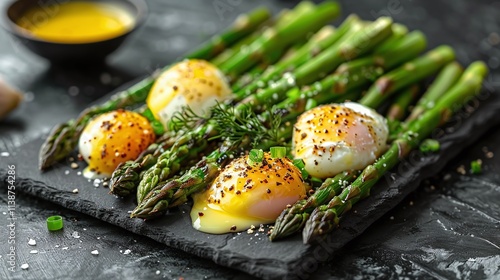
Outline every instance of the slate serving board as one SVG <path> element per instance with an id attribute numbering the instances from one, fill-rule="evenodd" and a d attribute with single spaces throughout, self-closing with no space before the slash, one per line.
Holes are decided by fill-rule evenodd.
<path id="1" fill-rule="evenodd" d="M 38 172 L 36 158 L 43 139 L 38 139 L 21 147 L 8 158 L 8 164 L 15 164 L 17 169 L 17 190 L 54 202 L 64 207 L 84 213 L 138 234 L 146 236 L 165 244 L 211 260 L 218 264 L 241 270 L 253 275 L 269 279 L 279 278 L 296 279 L 305 278 L 317 269 L 318 263 L 326 260 L 378 219 L 403 200 L 403 198 L 418 187 L 421 181 L 437 173 L 464 148 L 476 141 L 481 135 L 494 125 L 500 122 L 500 97 L 485 91 L 471 103 L 468 108 L 458 112 L 443 129 L 435 130 L 435 136 L 441 141 L 441 149 L 439 153 L 428 156 L 424 156 L 415 151 L 408 160 L 398 166 L 375 186 L 370 197 L 359 203 L 342 220 L 341 227 L 316 245 L 303 245 L 300 234 L 285 240 L 273 243 L 269 242 L 265 233 L 261 232 L 219 235 L 210 235 L 199 232 L 192 228 L 189 216 L 190 205 L 187 204 L 159 219 L 147 222 L 137 219 L 130 219 L 128 211 L 132 210 L 135 206 L 132 199 L 120 199 L 108 194 L 108 190 L 100 186 L 96 187 L 86 179 L 76 173 L 83 170 L 84 163 L 80 163 L 79 169 L 70 169 L 70 162 L 62 163 L 46 173 Z M 5 177 L 5 170 L 0 172 L 0 178 Z M 79 190 L 78 194 L 73 193 L 74 188 Z"/>

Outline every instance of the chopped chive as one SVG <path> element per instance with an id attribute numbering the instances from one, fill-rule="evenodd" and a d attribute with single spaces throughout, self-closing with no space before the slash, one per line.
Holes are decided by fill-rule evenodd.
<path id="1" fill-rule="evenodd" d="M 281 158 L 286 157 L 287 152 L 286 147 L 271 147 L 270 149 L 271 157 L 274 158 Z"/>
<path id="2" fill-rule="evenodd" d="M 398 134 L 401 131 L 402 127 L 401 122 L 397 120 L 387 120 L 389 129 L 391 135 L 395 135 L 396 138 Z"/>
<path id="3" fill-rule="evenodd" d="M 324 181 L 322 179 L 315 177 L 310 177 L 310 182 L 312 185 L 312 186 L 317 188 L 318 187 L 322 185 Z"/>
<path id="4" fill-rule="evenodd" d="M 309 178 L 309 173 L 307 172 L 305 168 L 305 164 L 303 160 L 301 159 L 295 159 L 294 161 L 293 159 L 293 163 L 301 172 L 302 178 L 305 180 Z"/>
<path id="5" fill-rule="evenodd" d="M 482 162 L 479 158 L 478 160 L 472 161 L 471 164 L 471 173 L 474 174 L 480 174 L 482 171 Z"/>
<path id="6" fill-rule="evenodd" d="M 421 144 L 419 148 L 421 152 L 426 153 L 430 153 L 439 151 L 440 147 L 440 143 L 436 140 L 432 139 L 425 139 Z"/>
<path id="7" fill-rule="evenodd" d="M 198 168 L 198 169 L 193 170 L 193 172 L 194 176 L 198 178 L 203 180 L 205 177 L 205 173 L 202 171 L 204 170 L 202 170 Z"/>
<path id="8" fill-rule="evenodd" d="M 161 122 L 157 120 L 153 120 L 155 121 L 151 121 L 151 125 L 155 134 L 157 135 L 161 135 L 165 133 L 165 129 Z"/>
<path id="9" fill-rule="evenodd" d="M 291 89 L 287 92 L 287 97 L 293 99 L 299 98 L 301 93 L 300 89 L 297 87 L 295 87 Z"/>
<path id="10" fill-rule="evenodd" d="M 160 121 L 155 118 L 152 112 L 149 108 L 148 108 L 141 112 L 141 115 L 147 119 L 150 123 L 152 127 L 155 134 L 157 135 L 161 135 L 165 133 L 165 129 L 163 125 Z"/>
<path id="11" fill-rule="evenodd" d="M 318 105 L 316 100 L 310 98 L 310 99 L 307 100 L 306 105 L 305 107 L 306 111 L 314 108 Z"/>
<path id="12" fill-rule="evenodd" d="M 63 228 L 63 219 L 61 216 L 57 215 L 58 216 L 52 216 L 48 217 L 46 221 L 48 230 L 51 231 L 57 231 Z"/>
<path id="13" fill-rule="evenodd" d="M 155 118 L 152 112 L 148 107 L 147 109 L 142 112 L 141 114 L 147 119 L 151 122 L 155 120 Z"/>
<path id="14" fill-rule="evenodd" d="M 247 162 L 250 165 L 254 165 L 258 163 L 261 163 L 264 157 L 264 153 L 263 150 L 259 149 L 253 149 L 251 150 L 250 150 Z"/>

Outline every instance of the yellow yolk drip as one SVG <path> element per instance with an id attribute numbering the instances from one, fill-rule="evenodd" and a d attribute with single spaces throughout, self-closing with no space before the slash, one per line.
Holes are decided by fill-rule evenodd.
<path id="1" fill-rule="evenodd" d="M 82 133 L 79 143 L 79 150 L 83 157 L 89 164 L 84 173 L 85 177 L 92 178 L 97 177 L 110 176 L 115 169 L 120 163 L 137 158 L 140 153 L 155 141 L 155 135 L 151 126 L 147 119 L 137 113 L 123 110 L 118 110 L 101 115 L 91 121 L 86 127 Z"/>
<path id="2" fill-rule="evenodd" d="M 27 11 L 16 23 L 36 37 L 48 41 L 64 43 L 87 43 L 99 41 L 116 37 L 125 33 L 133 27 L 135 21 L 132 15 L 117 5 L 95 2 L 71 1 L 56 5 L 34 8 Z"/>
<path id="3" fill-rule="evenodd" d="M 273 223 L 285 207 L 306 196 L 306 186 L 301 177 L 300 172 L 288 158 L 273 159 L 266 153 L 263 162 L 252 165 L 247 164 L 248 156 L 236 159 L 225 168 L 207 191 L 195 195 L 191 216 L 194 228 L 204 232 L 218 234 L 245 230 L 253 225 Z"/>

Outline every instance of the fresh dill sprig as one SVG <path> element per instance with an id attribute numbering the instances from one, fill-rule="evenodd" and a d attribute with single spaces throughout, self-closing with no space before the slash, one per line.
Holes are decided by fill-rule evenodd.
<path id="1" fill-rule="evenodd" d="M 252 109 L 250 106 L 240 106 L 237 112 L 234 107 L 219 103 L 212 109 L 211 121 L 215 126 L 219 133 L 218 135 L 213 137 L 212 139 L 216 139 L 223 138 L 228 140 L 238 146 L 244 139 L 250 139 L 252 147 L 255 147 L 265 141 L 270 141 L 277 145 L 281 144 L 280 134 L 279 131 L 281 123 L 281 114 L 268 114 L 268 118 L 265 120 L 261 120 Z"/>
<path id="2" fill-rule="evenodd" d="M 188 131 L 193 129 L 201 123 L 205 122 L 209 119 L 197 114 L 188 106 L 183 106 L 181 110 L 174 113 L 171 119 L 168 124 L 168 129 L 177 132 L 181 130 Z"/>

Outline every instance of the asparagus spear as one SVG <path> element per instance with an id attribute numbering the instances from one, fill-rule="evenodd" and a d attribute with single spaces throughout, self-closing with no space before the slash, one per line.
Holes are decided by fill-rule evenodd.
<path id="1" fill-rule="evenodd" d="M 115 170 L 112 175 L 109 186 L 110 190 L 110 194 L 114 194 L 123 197 L 128 196 L 136 187 L 136 182 L 140 180 L 140 176 L 139 173 L 142 168 L 148 168 L 154 165 L 156 161 L 154 157 L 154 153 L 158 150 L 160 145 L 156 143 L 154 143 L 141 153 L 141 154 L 136 160 L 132 161 L 128 161 L 120 164 Z"/>
<path id="2" fill-rule="evenodd" d="M 360 103 L 370 107 L 377 107 L 385 100 L 394 93 L 403 88 L 415 83 L 436 72 L 448 63 L 454 60 L 455 56 L 453 49 L 448 46 L 442 45 L 430 51 L 425 55 L 415 59 L 379 78 L 371 87 L 365 96 L 361 99 Z"/>
<path id="3" fill-rule="evenodd" d="M 233 46 L 227 49 L 212 60 L 212 63 L 219 67 L 234 56 L 240 52 L 245 50 L 250 45 L 261 37 L 264 32 L 272 32 L 273 29 L 284 26 L 290 23 L 294 18 L 302 15 L 315 9 L 315 5 L 308 1 L 303 1 L 296 6 L 293 10 L 282 10 L 276 17 L 276 19 L 271 19 L 266 22 L 257 30 L 248 36 L 239 41 Z"/>
<path id="4" fill-rule="evenodd" d="M 141 179 L 142 180 L 134 180 L 135 186 L 137 186 L 137 201 L 141 202 L 148 192 L 158 184 L 169 178 L 178 171 L 183 164 L 192 159 L 197 157 L 206 148 L 209 143 L 208 139 L 214 136 L 216 131 L 213 126 L 201 126 L 196 130 L 185 134 L 176 139 L 174 145 L 157 156 L 158 159 L 148 168 Z M 124 188 L 130 190 L 134 190 L 127 185 L 121 186 L 117 185 L 112 186 L 115 188 L 120 189 Z M 120 176 L 129 176 L 129 172 L 126 172 Z M 152 155 L 149 159 L 152 163 L 154 159 Z M 133 170 L 130 174 L 137 173 L 137 170 Z M 198 135 L 202 135 L 202 137 L 197 137 Z M 136 177 L 132 179 L 140 179 Z"/>
<path id="5" fill-rule="evenodd" d="M 389 135 L 388 142 L 391 142 L 398 138 L 399 134 L 402 130 L 401 120 L 405 117 L 410 109 L 410 105 L 416 100 L 419 95 L 419 91 L 420 87 L 417 85 L 413 85 L 398 92 L 396 97 L 389 108 L 386 117 L 389 129 Z"/>
<path id="6" fill-rule="evenodd" d="M 376 47 L 380 43 L 391 36 L 392 32 L 392 19 L 385 17 L 381 17 L 369 24 L 358 32 L 355 33 L 349 38 L 337 46 L 327 49 L 316 57 L 309 63 L 303 65 L 294 72 L 297 85 L 302 85 L 309 84 L 324 76 L 343 62 L 348 60 L 352 60 L 365 54 Z"/>
<path id="7" fill-rule="evenodd" d="M 286 65 L 296 67 L 302 64 L 306 61 L 305 59 L 308 55 L 313 56 L 322 50 L 321 45 L 327 39 L 335 36 L 336 32 L 334 27 L 327 25 L 321 29 L 315 34 L 305 43 L 290 50 L 274 65 L 264 68 L 262 72 L 256 73 L 251 73 L 251 75 L 244 74 L 232 87 L 234 93 L 235 92 L 236 96 L 248 95 L 255 90 L 250 88 L 254 85 L 256 89 L 258 85 L 265 84 L 269 79 L 269 72 L 282 73 L 288 70 Z M 296 61 L 301 57 L 305 58 L 303 62 Z M 244 88 L 246 90 L 242 93 L 239 93 L 239 91 Z"/>
<path id="8" fill-rule="evenodd" d="M 297 86 L 301 87 L 316 81 L 335 69 L 344 61 L 354 59 L 372 50 L 379 43 L 389 37 L 392 32 L 391 27 L 393 21 L 389 18 L 381 17 L 374 22 L 354 33 L 340 43 L 336 44 L 326 49 L 317 56 L 291 73 L 287 73 L 283 78 L 272 84 L 267 88 L 249 96 L 242 101 L 240 106 L 246 106 L 246 104 L 250 104 L 255 108 L 259 106 L 271 102 L 279 102 L 286 98 L 287 91 Z"/>
<path id="9" fill-rule="evenodd" d="M 273 52 L 276 50 L 283 49 L 295 41 L 306 36 L 310 32 L 315 32 L 338 15 L 340 10 L 339 5 L 335 2 L 331 2 L 327 1 L 317 6 L 315 10 L 302 14 L 294 18 L 289 24 L 277 27 L 264 33 L 261 37 L 246 48 L 245 51 L 240 52 L 220 66 L 220 69 L 229 77 L 233 79 L 253 66 L 258 63 L 264 54 Z"/>
<path id="10" fill-rule="evenodd" d="M 452 116 L 453 112 L 457 110 L 471 98 L 480 91 L 482 82 L 488 71 L 486 65 L 481 62 L 473 62 L 466 70 L 458 82 L 438 101 L 434 107 L 425 112 L 417 119 L 410 124 L 407 131 L 400 136 L 391 146 L 388 151 L 373 164 L 365 168 L 361 175 L 349 186 L 344 189 L 340 195 L 333 197 L 327 205 L 320 206 L 314 210 L 306 224 L 303 233 L 304 242 L 309 243 L 315 240 L 321 236 L 332 231 L 339 223 L 339 218 L 353 206 L 359 200 L 369 195 L 370 190 L 375 184 L 386 172 L 392 168 L 414 148 L 423 140 L 439 125 L 445 122 Z"/>
<path id="11" fill-rule="evenodd" d="M 384 42 L 379 45 L 376 49 L 376 52 L 385 52 L 389 50 L 393 44 L 396 44 L 399 40 L 399 39 L 403 37 L 408 33 L 408 29 L 407 27 L 403 25 L 398 23 L 394 23 L 392 27 L 392 36 Z"/>
<path id="12" fill-rule="evenodd" d="M 315 208 L 328 202 L 336 195 L 340 194 L 341 190 L 351 183 L 359 174 L 359 172 L 342 172 L 332 178 L 326 179 L 322 185 L 310 197 L 298 201 L 290 207 L 283 210 L 283 211 L 277 219 L 270 236 L 270 240 L 273 241 L 290 235 L 302 229 L 309 217 L 311 213 Z"/>
<path id="13" fill-rule="evenodd" d="M 271 13 L 267 8 L 261 7 L 247 14 L 243 14 L 238 17 L 229 29 L 228 29 L 219 35 L 214 36 L 211 40 L 192 53 L 185 57 L 191 59 L 193 58 L 209 60 L 213 58 L 217 55 L 236 42 L 250 34 L 257 29 L 260 25 L 271 17 Z"/>
<path id="14" fill-rule="evenodd" d="M 249 45 L 258 39 L 265 30 L 272 27 L 273 25 L 280 26 L 288 24 L 293 18 L 297 16 L 310 11 L 314 9 L 315 5 L 308 1 L 303 1 L 296 6 L 293 10 L 284 9 L 277 15 L 275 19 L 272 18 L 265 22 L 256 30 L 253 33 L 239 41 L 230 48 L 228 48 L 218 55 L 211 62 L 217 66 L 220 66 L 236 54 Z"/>
<path id="15" fill-rule="evenodd" d="M 145 101 L 148 94 L 155 81 L 155 77 L 151 76 L 146 78 L 128 89 L 115 94 L 104 104 L 91 107 L 83 111 L 76 120 L 71 120 L 66 123 L 55 126 L 40 149 L 39 158 L 39 168 L 43 170 L 48 168 L 57 162 L 63 159 L 73 151 L 77 144 L 81 133 L 90 119 L 100 114 L 121 108 L 134 105 Z M 188 58 L 211 59 L 225 47 L 230 45 L 257 29 L 258 26 L 270 17 L 270 12 L 264 8 L 259 8 L 246 15 L 240 16 L 232 26 L 225 32 L 215 37 L 196 51 L 186 56 Z"/>
<path id="16" fill-rule="evenodd" d="M 462 74 L 463 70 L 461 66 L 458 62 L 452 62 L 443 68 L 427 91 L 424 94 L 413 109 L 407 121 L 414 120 L 426 110 L 431 109 L 435 103 L 441 96 L 443 94 L 456 83 Z"/>
<path id="17" fill-rule="evenodd" d="M 237 96 L 244 96 L 256 91 L 259 88 L 265 87 L 269 81 L 273 80 L 287 71 L 290 71 L 302 65 L 318 54 L 323 50 L 331 46 L 335 43 L 349 31 L 353 31 L 353 26 L 358 26 L 354 30 L 359 30 L 361 26 L 361 22 L 356 15 L 350 15 L 337 30 L 333 31 L 329 28 L 320 30 L 317 36 L 315 36 L 294 55 L 270 67 L 264 72 L 262 76 L 245 87 L 239 88 L 234 88 Z"/>
<path id="18" fill-rule="evenodd" d="M 150 192 L 146 198 L 140 204 L 137 208 L 133 210 L 130 217 L 133 218 L 153 218 L 164 213 L 165 210 L 173 204 L 164 199 L 162 200 L 156 198 L 158 197 L 168 197 L 171 201 L 175 197 L 186 196 L 178 191 L 181 189 L 194 188 L 202 188 L 206 185 L 206 181 L 211 182 L 216 178 L 220 171 L 220 166 L 227 162 L 231 153 L 225 153 L 220 151 L 216 151 L 204 159 L 179 178 L 173 179 L 163 183 Z M 223 161 L 219 161 L 222 157 Z"/>
<path id="19" fill-rule="evenodd" d="M 344 63 L 338 67 L 334 73 L 326 77 L 302 91 L 296 91 L 296 98 L 303 96 L 308 96 L 320 93 L 340 96 L 348 92 L 353 92 L 358 89 L 371 83 L 378 77 L 382 75 L 386 70 L 390 70 L 398 65 L 416 57 L 426 46 L 426 40 L 424 35 L 418 31 L 413 31 L 398 41 L 392 43 L 391 48 L 383 52 L 375 49 L 374 54 L 369 56 Z M 289 91 L 289 97 L 294 97 L 292 96 Z M 282 104 L 277 106 L 281 108 Z"/>
<path id="20" fill-rule="evenodd" d="M 419 85 L 414 85 L 402 90 L 398 95 L 395 100 L 390 107 L 387 114 L 386 118 L 389 122 L 398 121 L 404 118 L 408 112 L 409 107 L 418 96 L 419 92 Z"/>

